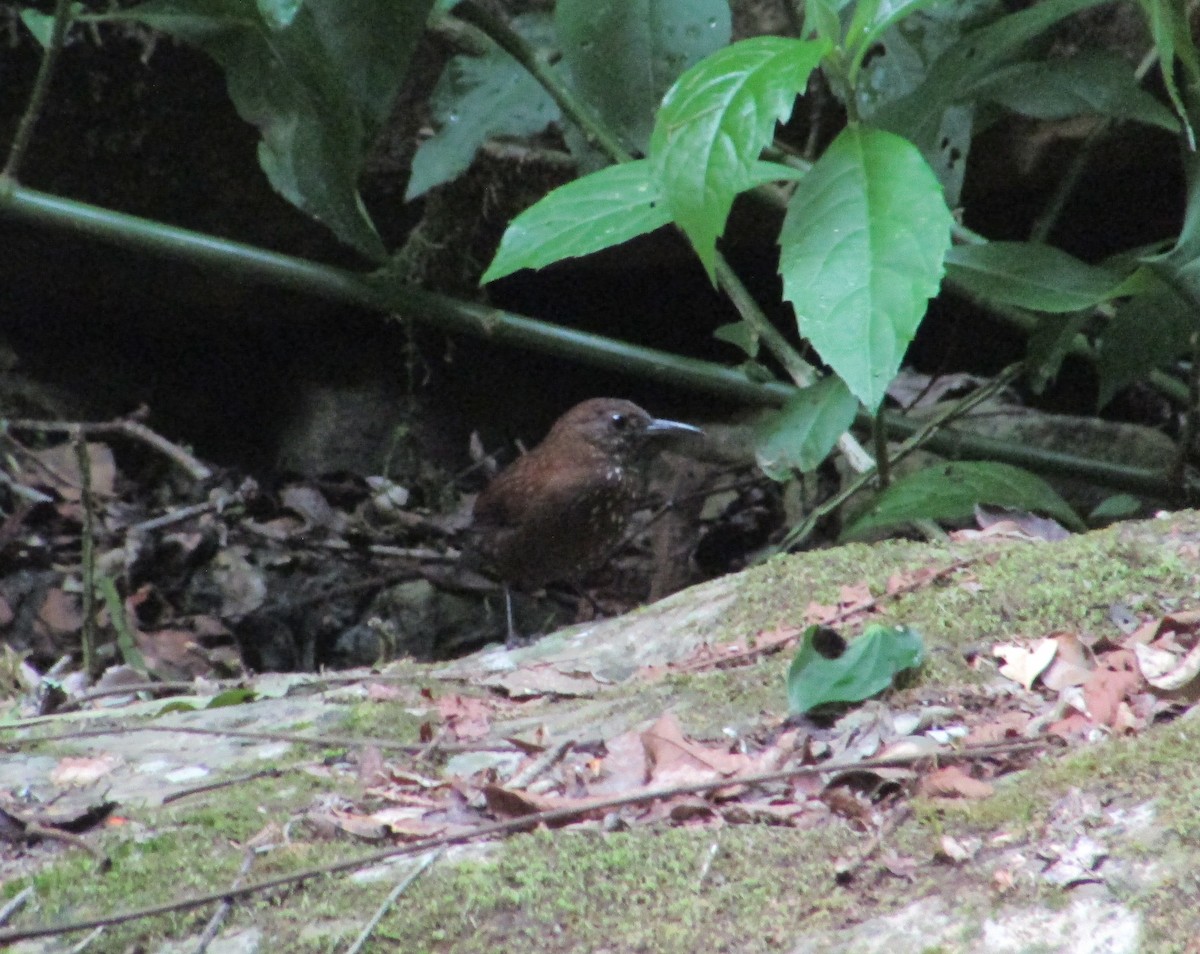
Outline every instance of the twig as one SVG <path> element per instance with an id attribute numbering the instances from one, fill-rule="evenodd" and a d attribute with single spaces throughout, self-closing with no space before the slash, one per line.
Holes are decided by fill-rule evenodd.
<path id="1" fill-rule="evenodd" d="M 191 909 L 233 898 L 248 896 L 320 877 L 368 867 L 399 856 L 417 854 L 440 847 L 465 843 L 489 836 L 532 830 L 544 825 L 567 823 L 581 817 L 610 809 L 642 804 L 683 795 L 703 793 L 736 785 L 749 786 L 789 780 L 796 777 L 865 769 L 906 767 L 935 757 L 924 754 L 799 766 L 784 770 L 745 776 L 729 776 L 709 781 L 646 791 L 531 814 L 470 829 L 414 841 L 361 856 L 310 868 L 232 889 L 184 898 L 172 902 L 119 912 L 98 918 L 52 925 L 41 925 L 0 931 L 0 945 L 28 939 L 72 933 L 102 925 L 108 926 Z M 1049 736 L 1038 739 L 965 748 L 936 753 L 939 759 L 973 759 L 1011 752 L 1037 750 L 1053 743 Z"/>
<path id="2" fill-rule="evenodd" d="M 0 909 L 0 925 L 6 924 L 11 919 L 13 915 L 21 910 L 34 895 L 34 889 L 31 884 L 23 889 Z"/>
<path id="3" fill-rule="evenodd" d="M 81 954 L 96 940 L 103 934 L 105 928 L 100 926 L 90 933 L 80 942 L 69 949 L 67 954 Z"/>
<path id="4" fill-rule="evenodd" d="M 102 435 L 119 434 L 146 444 L 164 455 L 196 480 L 201 481 L 209 479 L 214 472 L 185 450 L 152 431 L 139 421 L 132 418 L 124 418 L 106 422 L 79 422 L 73 423 L 22 419 L 8 421 L 9 427 L 14 430 L 28 430 L 43 433 L 72 433 L 76 428 L 86 435 Z"/>
<path id="5" fill-rule="evenodd" d="M 71 18 L 70 0 L 57 0 L 54 12 L 54 20 L 49 41 L 44 51 L 26 109 L 22 116 L 10 147 L 5 166 L 0 175 L 0 191 L 4 191 L 9 182 L 15 182 L 23 159 L 32 137 L 35 126 L 40 116 L 50 85 L 58 56 L 62 48 L 67 27 Z"/>
<path id="6" fill-rule="evenodd" d="M 95 588 L 95 543 L 94 534 L 95 522 L 94 501 L 92 492 L 91 465 L 86 442 L 81 429 L 75 426 L 69 434 L 74 451 L 80 476 L 80 499 L 82 510 L 81 544 L 82 604 L 81 648 L 83 670 L 91 679 L 100 675 L 96 650 Z"/>
<path id="7" fill-rule="evenodd" d="M 25 740 L 15 739 L 4 744 L 19 744 L 25 742 L 34 745 L 50 742 L 99 737 L 134 732 L 178 733 L 205 736 L 223 736 L 263 741 L 279 741 L 332 748 L 354 748 L 369 744 L 386 751 L 420 754 L 427 749 L 428 745 L 399 743 L 389 739 L 369 739 L 334 736 L 313 736 L 279 732 L 259 732 L 229 729 L 211 729 L 189 726 L 135 725 L 124 725 L 101 729 L 85 729 L 57 735 L 41 736 Z M 482 751 L 506 751 L 519 748 L 511 743 L 502 740 L 489 744 L 474 743 L 438 744 L 440 751 L 451 753 Z M 0 732 L 19 727 L 19 724 L 0 727 Z"/>
<path id="8" fill-rule="evenodd" d="M 445 847 L 425 856 L 417 866 L 399 883 L 395 886 L 356 939 L 347 949 L 346 954 L 358 954 L 382 919 L 395 902 L 415 880 L 445 854 Z"/>
<path id="9" fill-rule="evenodd" d="M 890 456 L 890 464 L 895 464 L 930 440 L 951 421 L 966 414 L 971 409 L 1002 389 L 1018 377 L 1025 365 L 1019 362 L 1005 368 L 988 383 L 936 415 L 911 434 Z M 810 535 L 819 520 L 839 507 L 847 500 L 866 486 L 875 474 L 873 470 L 859 475 L 838 493 L 811 511 L 807 518 L 788 533 L 778 546 L 778 550 L 783 551 L 796 547 Z"/>
<path id="10" fill-rule="evenodd" d="M 517 789 L 525 788 L 551 767 L 563 759 L 566 755 L 575 745 L 575 739 L 567 739 L 544 753 L 522 771 L 513 776 L 506 784 L 506 788 Z"/>
<path id="11" fill-rule="evenodd" d="M 162 798 L 162 804 L 167 804 L 188 797 L 265 778 L 277 778 L 283 776 L 283 771 L 279 769 L 267 769 L 256 772 L 212 782 L 168 794 Z"/>
<path id="12" fill-rule="evenodd" d="M 220 904 L 210 919 L 201 935 L 196 947 L 196 954 L 204 954 L 224 923 L 233 907 L 233 901 L 231 897 L 226 897 Z M 253 865 L 256 855 L 254 848 L 246 848 L 242 864 L 230 887 L 235 890 L 241 886 Z"/>

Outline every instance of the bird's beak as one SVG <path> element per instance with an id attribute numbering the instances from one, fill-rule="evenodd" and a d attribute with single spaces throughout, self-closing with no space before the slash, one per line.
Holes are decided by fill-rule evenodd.
<path id="1" fill-rule="evenodd" d="M 681 436 L 686 434 L 703 435 L 703 431 L 699 428 L 685 423 L 662 419 L 651 419 L 642 433 L 649 435 L 662 436 Z"/>

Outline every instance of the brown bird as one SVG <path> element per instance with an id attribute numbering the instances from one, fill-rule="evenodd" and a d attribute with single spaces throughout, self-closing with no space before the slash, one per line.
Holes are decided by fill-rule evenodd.
<path id="1" fill-rule="evenodd" d="M 574 581 L 601 565 L 620 539 L 638 497 L 637 460 L 653 439 L 661 436 L 703 433 L 691 425 L 655 418 L 631 401 L 598 397 L 578 404 L 560 417 L 540 444 L 499 473 L 474 503 L 474 520 L 480 552 L 505 582 L 532 588 L 554 581 Z"/>

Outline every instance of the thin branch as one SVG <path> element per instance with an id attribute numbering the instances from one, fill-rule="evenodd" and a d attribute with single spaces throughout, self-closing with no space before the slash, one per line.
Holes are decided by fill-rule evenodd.
<path id="1" fill-rule="evenodd" d="M 67 27 L 70 21 L 70 0 L 56 0 L 54 19 L 49 42 L 44 51 L 26 109 L 22 116 L 10 148 L 4 169 L 0 173 L 0 192 L 16 182 L 20 167 L 31 140 L 36 123 L 40 117 L 53 75 L 57 59 L 63 45 Z"/>
<path id="2" fill-rule="evenodd" d="M 223 900 L 206 925 L 196 946 L 195 954 L 204 954 L 227 918 L 233 907 L 233 899 L 228 897 Z M 235 890 L 241 887 L 253 864 L 257 854 L 253 848 L 247 848 L 244 853 L 242 864 L 231 885 L 231 889 Z"/>
<path id="3" fill-rule="evenodd" d="M 80 428 L 75 426 L 70 433 L 70 439 L 73 447 L 80 476 L 80 500 L 82 511 L 81 544 L 81 563 L 82 585 L 81 603 L 82 621 L 81 630 L 82 668 L 89 678 L 96 678 L 99 674 L 99 665 L 96 653 L 95 589 L 96 585 L 95 562 L 95 504 L 92 488 L 91 464 L 86 441 Z"/>
<path id="4" fill-rule="evenodd" d="M 250 896 L 312 879 L 367 867 L 401 856 L 423 853 L 439 847 L 467 843 L 483 838 L 532 830 L 544 826 L 569 823 L 583 817 L 617 808 L 646 804 L 683 795 L 702 794 L 734 785 L 751 786 L 791 780 L 798 777 L 881 768 L 905 768 L 931 760 L 970 760 L 1015 752 L 1034 751 L 1054 744 L 1051 736 L 1021 741 L 945 750 L 932 756 L 928 753 L 800 766 L 777 771 L 743 776 L 733 775 L 702 782 L 650 790 L 539 812 L 516 818 L 480 825 L 472 829 L 422 839 L 357 857 L 313 867 L 240 887 L 176 900 L 172 902 L 119 912 L 98 918 L 50 925 L 39 925 L 0 931 L 0 945 L 33 938 L 55 936 L 188 910 L 231 899 Z"/>
<path id="5" fill-rule="evenodd" d="M 125 418 L 107 422 L 67 422 L 14 419 L 6 421 L 10 430 L 25 430 L 43 433 L 71 433 L 76 429 L 89 436 L 119 434 L 144 443 L 160 452 L 196 480 L 201 481 L 209 479 L 212 475 L 212 471 L 187 451 L 164 438 L 133 418 Z"/>
<path id="6" fill-rule="evenodd" d="M 394 887 L 355 940 L 347 949 L 346 954 L 359 954 L 379 923 L 396 901 L 422 874 L 445 854 L 445 848 L 441 848 L 436 851 L 426 855 L 416 867 L 399 883 Z"/>

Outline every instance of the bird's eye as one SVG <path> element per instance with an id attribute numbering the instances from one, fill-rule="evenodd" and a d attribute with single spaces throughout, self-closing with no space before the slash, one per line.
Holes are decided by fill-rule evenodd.
<path id="1" fill-rule="evenodd" d="M 616 430 L 623 430 L 628 426 L 629 420 L 625 414 L 617 412 L 612 414 L 610 419 L 613 426 Z"/>

